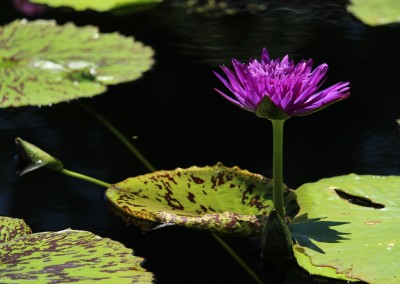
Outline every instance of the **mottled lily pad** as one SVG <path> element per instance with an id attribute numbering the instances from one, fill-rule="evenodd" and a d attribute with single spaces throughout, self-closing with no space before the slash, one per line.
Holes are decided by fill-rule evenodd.
<path id="1" fill-rule="evenodd" d="M 0 107 L 32 105 L 47 105 L 82 97 L 90 97 L 104 92 L 107 85 L 130 81 L 137 79 L 146 71 L 150 69 L 153 63 L 153 50 L 132 38 L 123 36 L 117 33 L 101 34 L 95 26 L 77 27 L 71 23 L 60 26 L 55 21 L 39 20 L 31 22 L 24 20 L 18 20 L 0 28 L 0 75 L 2 79 L 0 83 Z"/>
<path id="2" fill-rule="evenodd" d="M 400 208 L 400 176 L 375 176 L 350 174 L 352 175 L 323 179 L 315 183 L 308 183 L 296 190 L 297 200 L 301 210 L 290 225 L 291 234 L 297 242 L 294 246 L 294 253 L 299 265 L 312 274 L 350 280 L 360 280 L 370 283 L 398 283 L 400 276 L 400 228 L 399 224 Z"/>
<path id="3" fill-rule="evenodd" d="M 153 275 L 141 267 L 142 258 L 131 255 L 133 251 L 116 242 L 106 238 L 102 238 L 86 231 L 65 230 L 58 232 L 44 232 L 24 236 L 0 245 L 0 283 L 65 283 L 69 282 L 78 283 L 153 283 Z"/>
<path id="4" fill-rule="evenodd" d="M 80 11 L 88 9 L 99 11 L 101 12 L 123 7 L 127 6 L 138 5 L 144 5 L 158 3 L 163 0 L 103 0 L 99 1 L 87 0 L 29 0 L 33 3 L 40 4 L 45 4 L 49 6 L 57 8 L 58 7 L 70 7 L 76 10 Z"/>
<path id="5" fill-rule="evenodd" d="M 0 216 L 0 244 L 22 236 L 28 234 L 32 232 L 30 228 L 25 222 L 25 221 L 21 219 L 13 218 L 2 216 Z"/>
<path id="6" fill-rule="evenodd" d="M 228 168 L 219 163 L 211 167 L 191 167 L 187 169 L 180 168 L 170 171 L 160 171 L 128 179 L 113 185 L 107 189 L 106 194 L 109 201 L 127 215 L 159 223 L 180 225 L 190 228 L 202 229 L 220 233 L 247 235 L 260 233 L 262 218 L 269 213 L 273 206 L 272 199 L 272 185 L 268 179 L 260 175 L 251 173 L 236 167 Z M 287 206 L 293 209 L 294 194 L 288 188 L 285 194 Z"/>
<path id="7" fill-rule="evenodd" d="M 386 0 L 351 0 L 350 4 L 348 7 L 348 11 L 352 13 L 364 23 L 373 26 L 382 25 L 400 22 L 400 1 Z"/>

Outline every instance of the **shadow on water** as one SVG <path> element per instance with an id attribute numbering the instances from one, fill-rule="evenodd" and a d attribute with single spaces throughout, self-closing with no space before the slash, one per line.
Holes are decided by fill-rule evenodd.
<path id="1" fill-rule="evenodd" d="M 284 182 L 291 188 L 326 177 L 354 172 L 361 174 L 400 174 L 400 141 L 398 124 L 400 99 L 397 67 L 400 62 L 400 30 L 395 26 L 367 27 L 345 11 L 346 1 L 237 1 L 225 1 L 231 12 L 225 13 L 223 9 L 208 11 L 183 6 L 184 1 L 165 1 L 154 9 L 119 17 L 109 13 L 84 12 L 76 13 L 69 10 L 50 10 L 44 17 L 54 18 L 60 23 L 72 21 L 79 25 L 97 25 L 103 33 L 118 31 L 152 46 L 156 51 L 154 68 L 137 81 L 110 87 L 104 95 L 83 101 L 108 119 L 129 138 L 139 137 L 133 142 L 158 169 L 173 169 L 179 167 L 212 165 L 219 161 L 228 166 L 234 165 L 270 177 L 272 169 L 271 130 L 269 123 L 231 105 L 213 91 L 214 87 L 222 87 L 212 73 L 222 64 L 229 65 L 232 58 L 243 60 L 260 57 L 262 47 L 267 47 L 272 57 L 281 57 L 288 53 L 295 60 L 312 57 L 316 65 L 327 61 L 330 67 L 326 82 L 351 81 L 351 98 L 311 116 L 291 119 L 286 123 L 284 153 Z M 115 182 L 147 172 L 107 130 L 73 102 L 47 107 L 26 107 L 15 109 L 0 109 L 0 215 L 24 218 L 34 231 L 60 230 L 65 228 L 84 229 L 122 242 L 146 259 L 144 266 L 154 272 L 159 283 L 252 283 L 251 279 L 207 233 L 169 227 L 143 233 L 136 227 L 127 225 L 109 213 L 106 207 L 102 188 L 43 170 L 20 177 L 15 175 L 15 158 L 14 137 L 20 137 L 41 147 L 61 160 L 69 168 L 109 182 Z M 258 240 L 227 239 L 227 241 L 258 274 L 263 275 Z M 291 273 L 279 274 L 275 268 L 267 268 L 265 274 L 266 283 L 317 283 L 319 279 L 313 279 L 296 267 Z M 1 25 L 23 16 L 14 11 L 9 1 L 3 1 L 0 16 Z M 334 240 L 347 237 L 332 229 L 325 237 Z M 313 224 L 319 228 L 330 224 L 315 220 Z M 306 245 L 309 239 L 299 236 L 298 241 Z"/>

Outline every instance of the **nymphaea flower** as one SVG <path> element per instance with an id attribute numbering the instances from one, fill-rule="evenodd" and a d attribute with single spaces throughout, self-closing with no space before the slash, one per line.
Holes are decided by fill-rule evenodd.
<path id="1" fill-rule="evenodd" d="M 230 102 L 244 109 L 255 113 L 261 117 L 271 119 L 286 119 L 292 116 L 297 116 L 306 115 L 317 111 L 333 103 L 349 96 L 349 82 L 340 82 L 323 90 L 319 90 L 325 78 L 328 68 L 328 64 L 322 64 L 312 70 L 312 60 L 303 60 L 296 64 L 287 55 L 282 59 L 271 60 L 266 49 L 264 47 L 260 62 L 254 59 L 246 64 L 238 61 L 234 59 L 232 60 L 234 71 L 225 66 L 221 66 L 221 68 L 227 76 L 227 80 L 219 74 L 214 72 L 234 96 L 232 98 L 216 88 L 215 90 Z"/>

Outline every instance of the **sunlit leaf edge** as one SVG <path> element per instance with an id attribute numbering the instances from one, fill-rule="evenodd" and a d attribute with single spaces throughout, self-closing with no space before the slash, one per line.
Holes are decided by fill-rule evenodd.
<path id="1" fill-rule="evenodd" d="M 156 4 L 162 2 L 162 0 L 116 0 L 112 1 L 108 0 L 98 1 L 87 0 L 89 1 L 81 0 L 30 0 L 30 2 L 38 4 L 48 5 L 48 6 L 56 8 L 67 7 L 71 8 L 77 11 L 83 11 L 88 9 L 93 10 L 100 12 L 104 12 L 109 11 L 115 9 L 119 9 L 122 7 L 137 6 L 151 4 Z"/>
<path id="2" fill-rule="evenodd" d="M 305 253 L 303 248 L 296 244 L 294 244 L 293 247 L 293 253 L 296 260 L 299 266 L 305 270 L 310 272 L 313 275 L 331 278 L 343 280 L 348 281 L 359 281 L 359 279 L 355 279 L 347 277 L 343 274 L 337 273 L 335 268 L 334 268 L 327 266 L 319 266 L 313 265 L 313 264 L 310 257 Z"/>

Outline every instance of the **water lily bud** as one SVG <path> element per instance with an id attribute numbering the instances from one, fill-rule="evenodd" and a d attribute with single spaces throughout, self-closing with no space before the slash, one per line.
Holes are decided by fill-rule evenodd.
<path id="1" fill-rule="evenodd" d="M 286 223 L 279 215 L 274 208 L 270 213 L 262 231 L 261 243 L 262 247 L 262 257 L 272 262 L 273 261 L 281 262 L 293 258 L 292 245 L 292 241 L 291 234 Z"/>
<path id="2" fill-rule="evenodd" d="M 60 171 L 64 167 L 61 161 L 45 152 L 36 146 L 20 138 L 16 138 L 15 142 L 19 151 L 19 158 L 25 163 L 21 169 L 17 169 L 17 174 L 21 175 L 39 168 L 44 167 L 57 171 Z"/>
<path id="3" fill-rule="evenodd" d="M 39 16 L 45 14 L 48 10 L 48 6 L 31 3 L 27 0 L 12 0 L 12 3 L 15 8 L 15 9 L 29 17 Z"/>

